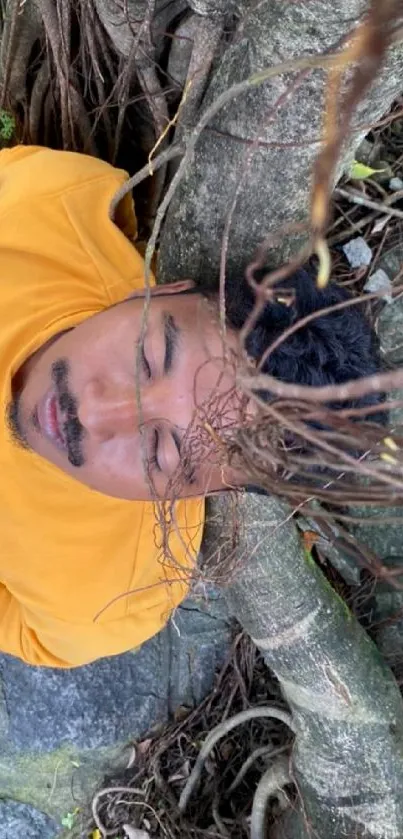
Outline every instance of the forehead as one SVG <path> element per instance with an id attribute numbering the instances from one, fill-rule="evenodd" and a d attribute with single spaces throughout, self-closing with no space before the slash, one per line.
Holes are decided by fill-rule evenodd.
<path id="1" fill-rule="evenodd" d="M 171 318 L 180 319 L 182 326 L 187 325 L 196 328 L 197 322 L 201 322 L 204 328 L 208 320 L 212 323 L 216 320 L 214 309 L 204 296 L 193 290 L 175 293 L 165 293 L 158 290 L 152 292 L 147 302 L 144 293 L 134 293 L 122 303 L 129 303 L 137 313 L 147 318 L 147 314 L 160 316 L 165 321 Z"/>

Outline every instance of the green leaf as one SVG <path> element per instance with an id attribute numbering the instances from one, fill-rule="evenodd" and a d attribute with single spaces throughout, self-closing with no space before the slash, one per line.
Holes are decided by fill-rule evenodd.
<path id="1" fill-rule="evenodd" d="M 349 170 L 348 175 L 350 179 L 363 180 L 370 177 L 374 174 L 385 172 L 385 168 L 379 169 L 375 169 L 360 162 L 354 159 Z"/>
<path id="2" fill-rule="evenodd" d="M 12 137 L 14 133 L 16 125 L 15 120 L 12 114 L 4 109 L 0 109 L 0 140 L 4 142 L 9 141 Z"/>
<path id="3" fill-rule="evenodd" d="M 73 828 L 76 817 L 79 812 L 79 808 L 77 806 L 73 812 L 69 812 L 61 819 L 61 823 L 63 827 L 65 827 L 70 830 Z"/>

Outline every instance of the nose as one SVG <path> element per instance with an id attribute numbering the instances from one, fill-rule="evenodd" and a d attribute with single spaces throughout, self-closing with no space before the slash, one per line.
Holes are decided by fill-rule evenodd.
<path id="1" fill-rule="evenodd" d="M 132 434 L 137 431 L 139 422 L 139 412 L 137 407 L 135 386 L 130 384 L 121 385 L 117 383 L 96 381 L 88 382 L 79 398 L 78 417 L 80 422 L 88 433 L 100 442 L 104 442 L 117 435 L 126 434 Z"/>
<path id="2" fill-rule="evenodd" d="M 163 380 L 142 388 L 139 407 L 135 383 L 127 383 L 123 384 L 112 382 L 91 381 L 85 387 L 79 400 L 78 411 L 78 419 L 88 433 L 99 442 L 104 442 L 116 436 L 128 436 L 138 433 L 139 425 L 157 419 L 164 419 L 171 423 L 182 426 L 186 418 L 187 410 L 186 401 L 181 394 L 172 392 L 171 388 Z"/>

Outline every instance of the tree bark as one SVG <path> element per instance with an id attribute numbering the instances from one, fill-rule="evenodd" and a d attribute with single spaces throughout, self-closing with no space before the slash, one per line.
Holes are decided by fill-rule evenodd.
<path id="1" fill-rule="evenodd" d="M 305 74 L 294 73 L 277 77 L 238 97 L 222 109 L 202 133 L 193 160 L 169 207 L 161 239 L 159 266 L 159 280 L 188 277 L 217 284 L 222 239 L 229 210 L 236 196 L 227 252 L 227 271 L 240 273 L 252 259 L 257 247 L 269 233 L 275 233 L 289 223 L 306 221 L 309 209 L 312 166 L 317 155 L 322 129 L 325 73 L 319 69 Z M 361 0 L 299 0 L 265 0 L 259 3 L 242 2 L 241 17 L 231 43 L 220 58 L 205 95 L 202 110 L 232 85 L 247 78 L 256 71 L 296 57 L 323 54 L 336 48 L 344 36 L 352 30 L 366 6 Z M 362 127 L 353 136 L 339 168 L 339 172 L 372 123 L 385 113 L 396 96 L 400 95 L 403 70 L 403 54 L 401 48 L 391 50 L 384 70 L 357 113 L 355 122 Z M 299 247 L 302 240 L 294 235 L 275 241 L 270 252 L 270 263 L 278 264 Z"/>

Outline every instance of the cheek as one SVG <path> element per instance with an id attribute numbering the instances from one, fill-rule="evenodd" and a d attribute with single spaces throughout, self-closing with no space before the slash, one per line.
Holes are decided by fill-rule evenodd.
<path id="1" fill-rule="evenodd" d="M 217 458 L 215 456 L 214 461 L 212 457 L 209 464 L 209 458 L 206 458 L 199 472 L 198 487 L 198 492 L 203 495 L 214 490 L 221 489 L 225 486 L 225 477 L 224 479 L 225 468 L 221 466 Z"/>
<path id="2" fill-rule="evenodd" d="M 222 377 L 216 361 L 208 359 L 200 352 L 189 350 L 188 359 L 185 370 L 186 380 L 193 393 L 197 405 L 203 402 L 207 399 L 214 398 L 221 389 L 222 383 Z"/>
<path id="3" fill-rule="evenodd" d="M 141 452 L 136 443 L 128 438 L 121 438 L 117 437 L 95 448 L 94 454 L 88 449 L 86 453 L 87 462 L 83 469 L 74 470 L 75 476 L 97 489 L 113 495 L 130 498 L 136 497 L 136 491 L 143 489 L 144 482 Z"/>
<path id="4" fill-rule="evenodd" d="M 220 437 L 221 432 L 232 427 L 239 421 L 240 413 L 240 405 L 235 386 L 234 375 L 224 370 L 219 369 L 219 360 L 208 362 L 194 371 L 193 377 L 194 383 L 194 397 L 196 404 L 196 424 L 204 426 L 203 438 L 208 450 L 208 456 L 216 462 L 217 456 L 210 451 L 220 445 L 220 440 L 216 438 L 215 433 Z M 206 431 L 206 421 L 210 429 L 210 433 Z"/>
<path id="5" fill-rule="evenodd" d="M 175 501 L 179 497 L 183 498 L 188 497 L 203 497 L 214 491 L 219 491 L 224 489 L 233 488 L 233 484 L 226 478 L 226 470 L 225 466 L 221 466 L 218 461 L 209 465 L 206 458 L 203 463 L 197 470 L 197 480 L 189 484 L 185 483 L 181 485 L 180 493 L 179 494 L 171 489 L 166 493 L 170 499 Z"/>

